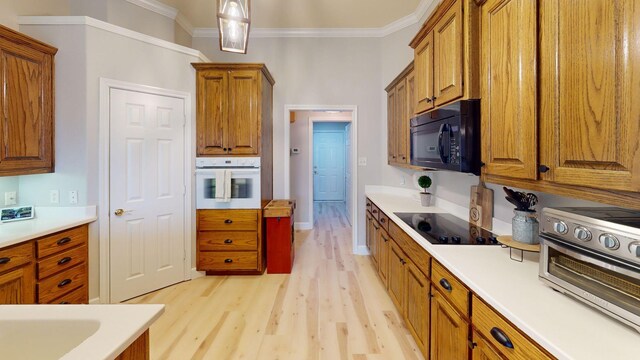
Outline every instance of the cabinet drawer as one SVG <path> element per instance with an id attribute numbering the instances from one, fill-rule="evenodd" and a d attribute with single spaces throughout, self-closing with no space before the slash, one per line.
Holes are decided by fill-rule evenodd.
<path id="1" fill-rule="evenodd" d="M 366 210 L 370 212 L 371 212 L 372 208 L 372 204 L 371 199 L 370 201 L 367 197 L 366 200 Z"/>
<path id="2" fill-rule="evenodd" d="M 253 251 L 239 251 L 235 252 L 198 252 L 198 270 L 203 271 L 215 271 L 238 270 L 256 270 L 258 267 L 258 259 L 257 252 Z"/>
<path id="3" fill-rule="evenodd" d="M 40 280 L 59 272 L 73 267 L 81 263 L 86 261 L 87 255 L 87 246 L 80 246 L 61 253 L 55 254 L 45 259 L 37 261 L 37 278 Z"/>
<path id="4" fill-rule="evenodd" d="M 469 315 L 469 299 L 470 291 L 466 287 L 438 262 L 434 261 L 432 265 L 432 276 L 431 278 L 435 288 L 437 288 L 444 296 L 462 315 L 467 316 Z"/>
<path id="5" fill-rule="evenodd" d="M 226 251 L 257 250 L 257 232 L 237 231 L 202 231 L 198 233 L 198 247 L 199 251 Z"/>
<path id="6" fill-rule="evenodd" d="M 381 212 L 378 207 L 374 204 L 372 202 L 371 207 L 371 213 L 376 220 L 379 220 L 379 216 Z"/>
<path id="7" fill-rule="evenodd" d="M 199 210 L 198 215 L 198 231 L 215 230 L 230 230 L 235 231 L 239 230 L 254 231 L 258 229 L 258 210 Z"/>
<path id="8" fill-rule="evenodd" d="M 84 245 L 87 243 L 88 233 L 88 226 L 84 225 L 41 238 L 36 241 L 36 251 L 38 259 L 69 249 L 76 246 Z"/>
<path id="9" fill-rule="evenodd" d="M 379 217 L 379 223 L 382 228 L 386 231 L 388 232 L 389 230 L 389 219 L 384 213 L 380 212 Z"/>
<path id="10" fill-rule="evenodd" d="M 84 285 L 68 293 L 67 293 L 60 297 L 55 299 L 48 302 L 48 304 L 88 304 L 88 286 Z"/>
<path id="11" fill-rule="evenodd" d="M 507 321 L 500 315 L 487 305 L 474 294 L 472 302 L 472 324 L 479 334 L 488 340 L 498 351 L 509 359 L 523 360 L 532 359 L 552 359 L 552 358 Z"/>
<path id="12" fill-rule="evenodd" d="M 33 260 L 33 246 L 31 242 L 18 245 L 0 250 L 0 273 L 6 272 L 21 266 L 30 262 Z"/>
<path id="13" fill-rule="evenodd" d="M 52 276 L 42 281 L 38 282 L 38 303 L 47 303 L 64 295 L 82 286 L 86 286 L 87 276 L 86 263 L 81 264 L 64 272 Z"/>
<path id="14" fill-rule="evenodd" d="M 393 222 L 388 223 L 389 230 L 389 234 L 397 243 L 415 264 L 427 277 L 431 277 L 430 266 L 431 258 L 430 254 L 397 225 Z"/>

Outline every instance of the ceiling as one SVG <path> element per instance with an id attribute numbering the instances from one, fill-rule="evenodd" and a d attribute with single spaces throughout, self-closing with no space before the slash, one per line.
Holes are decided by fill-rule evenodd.
<path id="1" fill-rule="evenodd" d="M 418 7 L 420 0 L 252 0 L 251 5 L 251 27 L 256 28 L 380 28 L 413 13 Z M 161 2 L 177 9 L 191 24 L 195 28 L 216 28 L 215 12 L 216 0 L 158 0 Z"/>

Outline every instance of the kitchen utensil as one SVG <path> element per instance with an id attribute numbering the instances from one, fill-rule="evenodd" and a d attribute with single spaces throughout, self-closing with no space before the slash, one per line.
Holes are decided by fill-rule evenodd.
<path id="1" fill-rule="evenodd" d="M 490 231 L 492 229 L 493 207 L 493 190 L 487 188 L 482 180 L 480 180 L 478 185 L 471 186 L 471 191 L 469 211 L 469 222 L 474 225 L 479 226 Z"/>

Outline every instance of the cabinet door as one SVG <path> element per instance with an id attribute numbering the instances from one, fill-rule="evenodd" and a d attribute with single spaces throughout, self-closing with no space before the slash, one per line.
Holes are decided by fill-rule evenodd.
<path id="1" fill-rule="evenodd" d="M 395 151 L 396 159 L 398 163 L 406 164 L 407 162 L 408 155 L 406 151 L 406 146 L 409 129 L 409 123 L 406 104 L 407 100 L 407 94 L 406 79 L 400 82 L 396 87 L 396 102 L 397 104 L 395 109 L 396 113 L 395 120 L 396 136 Z"/>
<path id="2" fill-rule="evenodd" d="M 481 8 L 482 19 L 481 43 L 488 46 L 482 46 L 481 69 L 481 84 L 482 160 L 485 164 L 483 171 L 487 174 L 516 178 L 537 179 L 537 129 L 536 94 L 537 2 L 528 0 L 489 0 Z"/>
<path id="3" fill-rule="evenodd" d="M 2 90 L 0 97 L 0 176 L 53 172 L 54 161 L 53 138 L 53 57 L 30 48 L 17 45 L 0 37 L 0 83 Z"/>
<path id="4" fill-rule="evenodd" d="M 383 283 L 386 288 L 388 285 L 389 261 L 389 256 L 390 238 L 388 234 L 384 229 L 380 229 L 378 239 L 378 273 Z"/>
<path id="5" fill-rule="evenodd" d="M 370 244 L 370 253 L 372 261 L 376 270 L 378 269 L 378 259 L 379 255 L 378 250 L 378 242 L 379 234 L 381 230 L 379 222 L 374 218 L 372 220 L 372 230 Z"/>
<path id="6" fill-rule="evenodd" d="M 540 92 L 541 100 L 541 163 L 551 169 L 543 178 L 558 183 L 624 191 L 640 192 L 640 102 L 637 98 L 640 91 L 640 3 L 636 0 L 624 0 L 616 1 L 604 0 L 572 1 L 570 6 L 563 1 L 555 0 L 540 1 L 541 52 L 540 56 L 541 86 Z"/>
<path id="7" fill-rule="evenodd" d="M 34 269 L 32 264 L 28 264 L 28 265 L 17 268 L 4 274 L 0 275 L 0 304 L 35 304 L 35 278 Z"/>
<path id="8" fill-rule="evenodd" d="M 416 102 L 415 109 L 416 114 L 434 108 L 433 98 L 434 78 L 434 35 L 432 31 L 423 39 L 415 49 L 414 54 L 415 89 L 415 98 Z"/>
<path id="9" fill-rule="evenodd" d="M 405 150 L 407 158 L 406 163 L 409 164 L 411 160 L 410 129 L 410 119 L 414 116 L 415 112 L 416 103 L 415 86 L 415 71 L 411 71 L 407 77 L 406 80 L 407 95 L 406 98 L 406 123 L 405 125 L 406 129 Z"/>
<path id="10" fill-rule="evenodd" d="M 227 142 L 226 135 L 227 131 L 228 97 L 228 71 L 220 70 L 210 70 L 198 72 L 197 85 L 197 155 L 223 155 L 227 153 Z"/>
<path id="11" fill-rule="evenodd" d="M 469 351 L 468 346 L 469 325 L 465 319 L 450 305 L 436 289 L 432 287 L 431 291 L 432 295 L 431 304 L 431 336 L 430 353 L 433 360 L 467 359 Z"/>
<path id="12" fill-rule="evenodd" d="M 387 94 L 387 123 L 388 145 L 388 163 L 392 164 L 397 162 L 396 157 L 396 129 L 395 122 L 397 101 L 396 100 L 396 89 L 394 86 Z"/>
<path id="13" fill-rule="evenodd" d="M 462 0 L 458 0 L 453 5 L 438 22 L 433 31 L 434 53 L 434 85 L 435 107 L 462 96 L 463 92 L 463 31 Z"/>
<path id="14" fill-rule="evenodd" d="M 474 345 L 471 358 L 473 360 L 505 360 L 506 358 L 501 355 L 481 336 L 475 331 L 473 331 L 473 341 Z"/>
<path id="15" fill-rule="evenodd" d="M 395 242 L 391 241 L 389 249 L 389 261 L 388 284 L 388 292 L 392 300 L 401 313 L 403 311 L 404 303 L 404 292 L 405 294 L 404 285 L 405 285 L 404 281 L 405 271 L 404 267 L 405 259 L 405 254 Z"/>
<path id="16" fill-rule="evenodd" d="M 371 251 L 372 232 L 373 226 L 373 218 L 371 214 L 367 210 L 366 215 L 366 245 L 368 250 Z"/>
<path id="17" fill-rule="evenodd" d="M 408 328 L 422 351 L 425 355 L 429 353 L 429 314 L 430 308 L 429 304 L 430 298 L 429 294 L 430 288 L 429 280 L 415 265 L 412 261 L 408 260 L 405 266 L 406 270 L 405 279 L 405 317 Z"/>
<path id="18" fill-rule="evenodd" d="M 230 154 L 239 155 L 259 155 L 259 135 L 261 131 L 259 119 L 258 102 L 259 93 L 258 86 L 258 77 L 260 73 L 256 71 L 231 71 L 229 78 L 229 92 L 228 145 Z"/>

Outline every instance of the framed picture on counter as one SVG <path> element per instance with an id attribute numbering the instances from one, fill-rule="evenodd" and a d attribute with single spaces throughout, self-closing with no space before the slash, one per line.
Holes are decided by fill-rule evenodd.
<path id="1" fill-rule="evenodd" d="M 0 222 L 8 222 L 15 221 L 32 219 L 35 215 L 35 211 L 33 206 L 19 206 L 21 207 L 4 208 L 0 210 Z"/>

